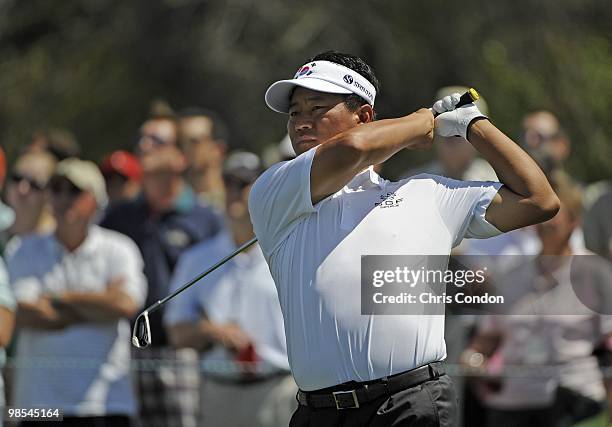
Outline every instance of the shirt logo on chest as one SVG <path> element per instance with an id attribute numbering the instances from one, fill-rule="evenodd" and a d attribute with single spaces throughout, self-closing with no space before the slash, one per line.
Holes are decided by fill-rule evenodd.
<path id="1" fill-rule="evenodd" d="M 399 198 L 396 193 L 392 192 L 387 192 L 389 193 L 379 195 L 380 201 L 374 203 L 374 207 L 379 207 L 382 209 L 388 208 L 397 207 L 403 202 L 403 198 Z"/>

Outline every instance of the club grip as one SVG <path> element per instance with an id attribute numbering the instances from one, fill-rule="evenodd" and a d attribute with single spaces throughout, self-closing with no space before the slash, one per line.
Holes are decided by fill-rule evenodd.
<path id="1" fill-rule="evenodd" d="M 466 92 L 462 94 L 457 105 L 456 104 L 455 108 L 458 108 L 478 100 L 480 96 L 478 92 L 473 88 L 469 88 Z M 438 116 L 440 113 L 435 112 L 437 113 L 434 113 L 434 117 Z"/>
<path id="2" fill-rule="evenodd" d="M 457 108 L 468 104 L 477 101 L 480 97 L 478 92 L 473 88 L 469 88 L 464 94 L 462 94 L 458 103 L 455 108 Z"/>

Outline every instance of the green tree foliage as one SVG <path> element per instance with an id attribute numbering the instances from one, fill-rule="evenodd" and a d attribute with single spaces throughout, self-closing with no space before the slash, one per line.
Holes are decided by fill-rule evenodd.
<path id="1" fill-rule="evenodd" d="M 580 0 L 491 2 L 482 0 L 413 2 L 356 0 L 351 2 L 252 0 L 203 1 L 199 0 L 76 0 L 67 2 L 0 0 L 0 139 L 13 157 L 35 129 L 51 125 L 68 127 L 76 133 L 87 156 L 96 159 L 113 148 L 129 147 L 153 97 L 163 97 L 176 107 L 197 105 L 215 109 L 226 118 L 232 132 L 231 146 L 260 150 L 264 145 L 280 140 L 284 133 L 284 117 L 268 112 L 262 100 L 267 85 L 275 79 L 287 78 L 311 56 L 323 50 L 336 49 L 364 56 L 377 69 L 383 87 L 377 103 L 380 117 L 397 116 L 431 103 L 437 87 L 452 84 L 474 85 L 486 96 L 494 122 L 515 137 L 523 114 L 532 109 L 547 108 L 558 114 L 574 145 L 568 168 L 585 182 L 608 177 L 612 168 L 612 119 L 612 65 L 611 36 L 612 9 L 605 0 Z M 405 169 L 427 158 L 431 153 L 403 153 L 391 163 L 391 169 Z"/>

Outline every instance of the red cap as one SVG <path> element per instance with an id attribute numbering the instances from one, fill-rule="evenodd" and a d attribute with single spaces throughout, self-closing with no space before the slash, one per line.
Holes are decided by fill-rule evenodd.
<path id="1" fill-rule="evenodd" d="M 119 150 L 112 153 L 103 159 L 100 168 L 103 174 L 117 173 L 131 180 L 140 181 L 142 174 L 142 170 L 139 162 L 137 158 L 129 152 L 121 150 Z"/>

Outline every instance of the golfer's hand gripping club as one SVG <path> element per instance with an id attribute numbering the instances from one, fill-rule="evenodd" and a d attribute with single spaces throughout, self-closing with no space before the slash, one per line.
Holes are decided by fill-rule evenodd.
<path id="1" fill-rule="evenodd" d="M 440 136 L 445 137 L 460 136 L 467 140 L 467 130 L 473 121 L 480 118 L 487 118 L 478 108 L 473 102 L 479 99 L 479 93 L 472 88 L 462 95 L 456 93 L 445 97 L 435 102 L 432 109 L 435 119 L 435 133 Z"/>
<path id="2" fill-rule="evenodd" d="M 474 88 L 470 88 L 460 96 L 458 101 L 454 107 L 455 109 L 474 102 L 477 101 L 480 97 L 479 93 Z M 435 118 L 436 117 L 443 112 L 450 110 L 446 109 L 439 111 L 435 108 L 431 108 Z M 436 101 L 439 102 L 441 101 Z"/>
<path id="3" fill-rule="evenodd" d="M 172 293 L 161 300 L 159 300 L 140 313 L 135 322 L 132 338 L 132 344 L 138 348 L 145 348 L 151 344 L 151 334 L 149 318 L 149 314 L 157 310 L 167 302 L 178 295 L 182 292 L 196 283 L 228 261 L 257 242 L 257 238 L 253 238 L 244 244 L 235 251 L 219 261 L 215 264 Z"/>

